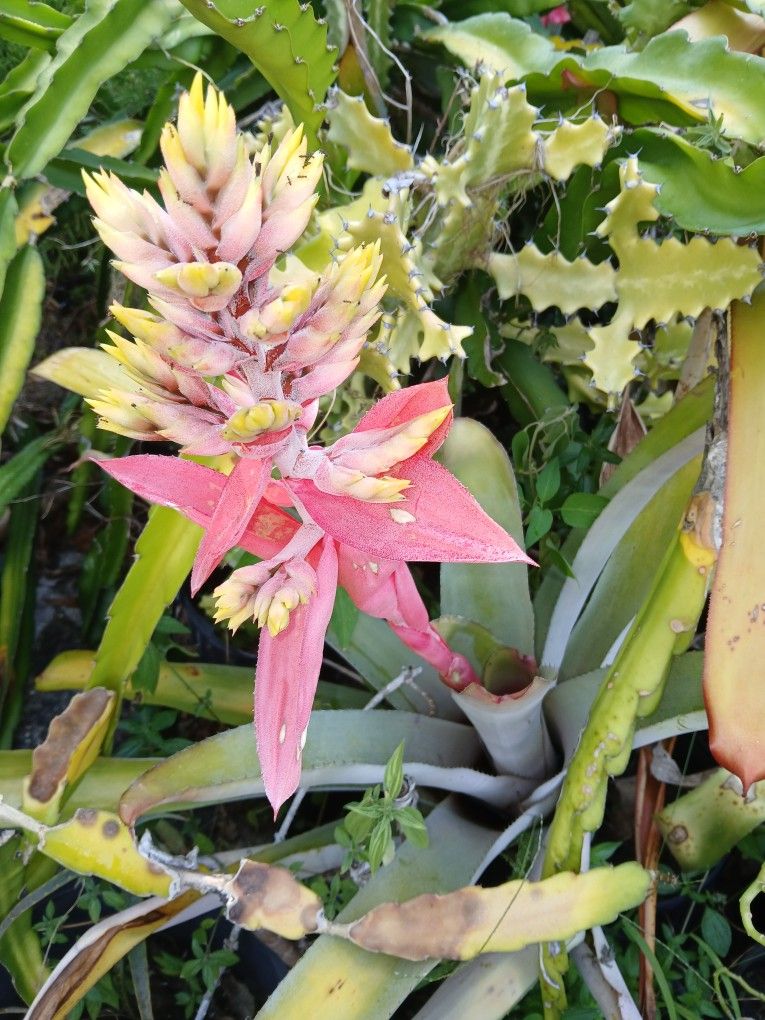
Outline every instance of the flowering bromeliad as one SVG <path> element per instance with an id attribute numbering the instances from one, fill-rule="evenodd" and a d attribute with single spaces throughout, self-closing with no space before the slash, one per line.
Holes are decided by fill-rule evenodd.
<path id="1" fill-rule="evenodd" d="M 451 407 L 443 381 L 414 386 L 382 398 L 349 434 L 326 448 L 308 443 L 321 398 L 352 374 L 385 290 L 376 246 L 357 247 L 316 274 L 291 255 L 275 266 L 305 231 L 315 203 L 322 156 L 308 156 L 301 128 L 287 135 L 272 153 L 267 145 L 251 160 L 243 135 L 237 134 L 234 111 L 211 86 L 205 97 L 200 76 L 180 101 L 177 128 L 166 125 L 161 144 L 166 166 L 158 181 L 163 203 L 130 190 L 111 174 L 99 173 L 85 180 L 101 237 L 118 257 L 117 268 L 148 292 L 153 312 L 116 306 L 113 315 L 134 337 L 130 341 L 114 334 L 108 352 L 121 364 L 119 385 L 101 391 L 91 402 L 105 428 L 140 440 L 173 440 L 186 455 L 227 455 L 228 473 L 169 456 L 136 455 L 100 464 L 115 478 L 149 501 L 177 508 L 205 529 L 192 574 L 192 590 L 197 591 L 231 548 L 238 546 L 262 557 L 258 564 L 237 569 L 215 591 L 218 618 L 235 628 L 249 618 L 261 625 L 255 700 L 256 735 L 266 791 L 275 811 L 299 784 L 301 755 L 322 659 L 323 641 L 339 583 L 363 611 L 386 620 L 408 645 L 436 667 L 449 685 L 459 690 L 476 679 L 467 661 L 451 651 L 432 626 L 404 560 L 488 562 L 526 560 L 525 554 L 446 470 L 431 459 L 451 425 Z"/>

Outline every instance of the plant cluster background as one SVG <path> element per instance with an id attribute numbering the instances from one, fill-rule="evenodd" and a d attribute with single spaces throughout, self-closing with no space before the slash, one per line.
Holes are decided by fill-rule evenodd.
<path id="1" fill-rule="evenodd" d="M 41 1018 L 181 1016 L 311 1020 L 765 1017 L 765 675 L 765 570 L 760 527 L 765 500 L 765 5 L 757 0 L 313 0 L 0 0 L 0 1011 Z"/>

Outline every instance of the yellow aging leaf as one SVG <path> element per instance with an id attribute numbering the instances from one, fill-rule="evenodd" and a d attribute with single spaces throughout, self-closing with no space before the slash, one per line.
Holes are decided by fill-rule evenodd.
<path id="1" fill-rule="evenodd" d="M 41 830 L 39 850 L 69 870 L 102 878 L 136 895 L 143 896 L 153 895 L 168 896 L 170 889 L 170 876 L 139 853 L 131 832 L 118 816 L 106 811 L 91 809 L 79 809 L 72 818 L 62 824 Z"/>
<path id="2" fill-rule="evenodd" d="M 365 949 L 391 954 L 413 961 L 439 958 L 468 960 L 482 953 L 515 951 L 533 943 L 564 941 L 577 932 L 614 919 L 620 911 L 635 906 L 645 898 L 651 883 L 650 875 L 633 861 L 616 867 L 597 868 L 582 874 L 563 872 L 539 882 L 515 880 L 493 888 L 470 886 L 443 895 L 425 894 L 403 903 L 387 903 L 373 909 L 357 921 L 346 925 L 328 926 L 332 934 L 342 934 Z"/>
<path id="3" fill-rule="evenodd" d="M 57 820 L 66 787 L 77 781 L 87 770 L 98 755 L 109 726 L 115 699 L 114 693 L 97 687 L 74 696 L 65 711 L 51 721 L 45 741 L 34 750 L 32 757 L 32 770 L 24 782 L 22 806 L 24 811 L 41 821 L 51 824 Z"/>
<path id="4" fill-rule="evenodd" d="M 140 387 L 119 362 L 101 350 L 81 347 L 70 347 L 58 351 L 40 363 L 31 370 L 32 374 L 61 386 L 85 397 L 95 397 L 103 389 L 115 388 L 120 390 L 137 391 Z"/>

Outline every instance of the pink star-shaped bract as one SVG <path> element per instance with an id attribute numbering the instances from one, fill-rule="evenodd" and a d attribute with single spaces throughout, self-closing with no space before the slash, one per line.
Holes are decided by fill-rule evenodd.
<path id="1" fill-rule="evenodd" d="M 361 610 L 385 620 L 408 646 L 435 666 L 448 684 L 458 690 L 478 681 L 468 661 L 453 652 L 433 628 L 405 561 L 458 562 L 532 562 L 514 540 L 484 512 L 471 494 L 432 457 L 448 433 L 451 411 L 416 453 L 389 468 L 385 477 L 408 482 L 397 501 L 374 502 L 322 490 L 314 477 L 271 479 L 271 460 L 239 459 L 230 475 L 176 457 L 141 455 L 98 462 L 110 475 L 148 501 L 176 508 L 205 529 L 192 576 L 195 591 L 232 547 L 238 546 L 262 558 L 264 562 L 231 575 L 257 576 L 260 587 L 301 594 L 289 604 L 288 622 L 275 632 L 263 625 L 259 645 L 255 692 L 255 716 L 257 743 L 266 792 L 275 812 L 299 785 L 302 752 L 322 660 L 324 639 L 339 583 Z M 391 393 L 377 403 L 350 434 L 322 452 L 314 461 L 316 476 L 350 452 L 358 463 L 376 458 L 371 441 L 449 403 L 445 382 L 438 381 Z M 298 510 L 300 521 L 284 506 Z"/>

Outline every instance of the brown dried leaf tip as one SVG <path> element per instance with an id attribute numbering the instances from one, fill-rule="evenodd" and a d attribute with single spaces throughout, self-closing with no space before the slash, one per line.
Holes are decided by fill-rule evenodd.
<path id="1" fill-rule="evenodd" d="M 287 939 L 298 939 L 317 930 L 322 909 L 322 901 L 316 894 L 298 882 L 289 870 L 279 867 L 273 867 L 256 861 L 244 860 L 234 878 L 224 885 L 223 893 L 228 899 L 227 917 L 231 922 L 251 930 L 265 928 Z"/>
<path id="2" fill-rule="evenodd" d="M 114 693 L 103 688 L 95 688 L 75 695 L 64 712 L 51 721 L 45 741 L 33 751 L 31 772 L 25 781 L 24 794 L 24 810 L 35 818 L 50 823 L 57 819 L 59 802 L 66 785 L 76 780 L 87 769 L 98 754 L 112 710 Z"/>

